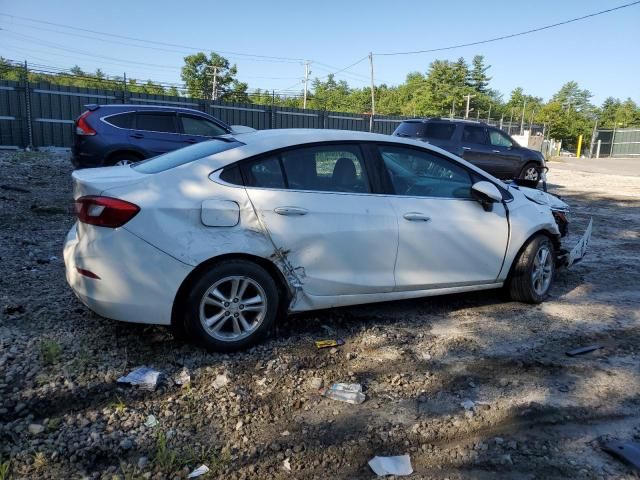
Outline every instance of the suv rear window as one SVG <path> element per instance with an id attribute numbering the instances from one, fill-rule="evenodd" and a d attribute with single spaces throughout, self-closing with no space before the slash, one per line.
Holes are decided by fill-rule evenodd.
<path id="1" fill-rule="evenodd" d="M 231 140 L 212 140 L 199 143 L 163 154 L 135 164 L 131 167 L 142 173 L 152 174 L 162 172 L 191 162 L 212 155 L 245 145 L 243 143 L 231 138 Z"/>
<path id="2" fill-rule="evenodd" d="M 400 136 L 426 138 L 440 140 L 450 140 L 457 126 L 453 123 L 439 122 L 403 122 L 396 130 L 393 134 Z"/>

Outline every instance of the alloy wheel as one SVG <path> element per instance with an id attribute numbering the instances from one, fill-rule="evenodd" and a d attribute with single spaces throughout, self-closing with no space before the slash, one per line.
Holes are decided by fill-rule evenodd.
<path id="1" fill-rule="evenodd" d="M 267 311 L 267 294 L 257 281 L 245 276 L 229 276 L 216 281 L 204 294 L 200 303 L 200 321 L 202 326 L 208 334 L 220 341 L 237 341 L 251 335 L 261 324 L 265 318 Z"/>
<path id="2" fill-rule="evenodd" d="M 552 266 L 553 258 L 550 250 L 546 245 L 542 245 L 535 256 L 531 275 L 532 285 L 535 292 L 541 296 L 546 294 L 550 286 L 553 272 L 553 264 Z"/>
<path id="3" fill-rule="evenodd" d="M 524 177 L 525 180 L 530 180 L 534 181 L 538 180 L 539 176 L 539 174 L 538 170 L 534 167 L 530 167 L 525 170 Z"/>

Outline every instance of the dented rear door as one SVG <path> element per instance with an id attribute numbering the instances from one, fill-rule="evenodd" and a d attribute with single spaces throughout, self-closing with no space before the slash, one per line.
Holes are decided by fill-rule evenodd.
<path id="1" fill-rule="evenodd" d="M 277 248 L 297 274 L 307 294 L 318 296 L 390 292 L 394 287 L 394 268 L 398 243 L 398 231 L 397 220 L 388 197 L 371 194 L 368 179 L 359 145 L 323 145 L 311 147 L 303 147 L 264 157 L 243 167 L 246 189 L 257 214 Z"/>

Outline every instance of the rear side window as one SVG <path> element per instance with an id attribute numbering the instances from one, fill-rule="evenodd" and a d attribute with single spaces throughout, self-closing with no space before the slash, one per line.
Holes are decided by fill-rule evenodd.
<path id="1" fill-rule="evenodd" d="M 152 174 L 162 172 L 203 158 L 212 155 L 245 145 L 241 142 L 233 139 L 229 141 L 219 140 L 206 141 L 183 148 L 134 164 L 132 168 L 142 173 Z"/>
<path id="2" fill-rule="evenodd" d="M 456 124 L 445 122 L 430 122 L 404 122 L 397 128 L 394 134 L 398 136 L 413 137 L 425 138 L 437 140 L 450 140 L 456 128 Z"/>
<path id="3" fill-rule="evenodd" d="M 360 149 L 357 145 L 326 145 L 328 146 L 309 147 L 296 149 L 283 152 L 280 155 L 289 189 L 335 192 L 369 193 L 370 189 L 369 183 Z"/>
<path id="4" fill-rule="evenodd" d="M 244 170 L 247 184 L 249 186 L 265 188 L 285 188 L 285 183 L 278 157 L 270 157 L 249 164 Z"/>
<path id="5" fill-rule="evenodd" d="M 140 130 L 169 133 L 176 133 L 175 115 L 169 113 L 165 114 L 161 113 L 139 113 L 137 115 L 137 120 L 136 129 Z"/>
<path id="6" fill-rule="evenodd" d="M 123 113 L 121 114 L 111 115 L 104 118 L 104 121 L 116 127 L 127 129 L 131 129 L 133 125 L 134 113 Z"/>
<path id="7" fill-rule="evenodd" d="M 463 142 L 479 144 L 485 145 L 489 143 L 487 133 L 485 128 L 477 126 L 465 126 L 463 131 L 462 140 Z"/>
<path id="8" fill-rule="evenodd" d="M 180 116 L 180 119 L 183 133 L 189 135 L 213 137 L 229 133 L 221 127 L 210 120 L 194 116 Z"/>

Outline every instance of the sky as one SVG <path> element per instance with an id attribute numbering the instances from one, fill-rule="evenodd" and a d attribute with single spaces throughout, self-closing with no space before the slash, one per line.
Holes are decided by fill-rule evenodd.
<path id="1" fill-rule="evenodd" d="M 303 60 L 310 61 L 311 76 L 325 79 L 327 74 L 341 70 L 364 58 L 360 63 L 335 75 L 356 88 L 370 84 L 368 53 L 373 52 L 376 84 L 396 85 L 403 82 L 408 72 L 426 72 L 430 62 L 436 59 L 454 60 L 462 56 L 470 62 L 474 54 L 484 55 L 492 78 L 490 86 L 507 96 L 518 85 L 527 93 L 548 99 L 567 81 L 574 80 L 593 93 L 593 102 L 600 105 L 606 97 L 632 98 L 640 104 L 640 4 L 604 15 L 537 33 L 487 44 L 439 52 L 414 55 L 380 56 L 375 53 L 432 49 L 514 33 L 588 14 L 627 3 L 632 0 L 540 0 L 529 2 L 486 0 L 415 1 L 411 2 L 324 0 L 318 2 L 282 1 L 218 1 L 174 0 L 89 2 L 85 0 L 0 0 L 0 13 L 14 16 L 0 16 L 0 56 L 54 67 L 69 68 L 76 64 L 90 72 L 100 67 L 106 74 L 179 83 L 183 56 L 200 51 L 216 51 L 238 66 L 238 80 L 248 82 L 250 89 L 302 90 Z M 189 48 L 163 46 L 32 22 L 17 16 L 152 41 L 183 45 Z M 252 57 L 247 55 L 278 57 L 283 59 Z"/>

